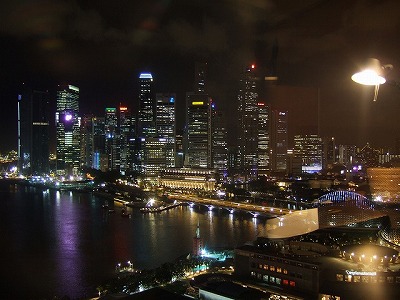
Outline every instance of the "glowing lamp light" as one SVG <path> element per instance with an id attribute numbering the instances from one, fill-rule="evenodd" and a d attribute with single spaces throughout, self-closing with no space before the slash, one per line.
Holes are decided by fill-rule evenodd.
<path id="1" fill-rule="evenodd" d="M 352 75 L 351 79 L 357 83 L 364 85 L 378 85 L 383 84 L 387 81 L 386 80 L 383 76 L 383 71 L 385 67 L 381 66 L 380 61 L 374 58 L 369 58 L 366 63 L 364 68 L 359 72 L 356 73 Z"/>
<path id="2" fill-rule="evenodd" d="M 381 65 L 378 59 L 373 58 L 369 58 L 366 63 L 364 68 L 360 69 L 362 70 L 352 75 L 351 79 L 355 82 L 359 84 L 370 86 L 375 86 L 375 92 L 373 101 L 376 101 L 377 99 L 379 88 L 380 85 L 385 83 L 386 79 L 384 76 L 384 70 L 392 69 L 394 67 L 391 65 Z"/>
<path id="3" fill-rule="evenodd" d="M 71 121 L 72 119 L 72 115 L 70 114 L 66 114 L 65 117 L 65 121 Z"/>

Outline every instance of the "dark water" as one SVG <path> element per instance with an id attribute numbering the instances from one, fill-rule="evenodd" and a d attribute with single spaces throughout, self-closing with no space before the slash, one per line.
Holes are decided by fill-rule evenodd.
<path id="1" fill-rule="evenodd" d="M 1 278 L 0 299 L 46 299 L 54 296 L 75 298 L 95 296 L 97 286 L 113 275 L 117 262 L 126 265 L 129 259 L 137 269 L 153 268 L 191 251 L 193 237 L 198 223 L 206 247 L 222 247 L 233 248 L 264 234 L 265 219 L 252 219 L 251 215 L 230 215 L 227 211 L 215 209 L 212 213 L 203 208 L 180 207 L 157 214 L 143 214 L 137 209 L 131 209 L 132 218 L 121 217 L 120 213 L 122 206 L 109 202 L 117 211 L 113 214 L 109 214 L 101 206 L 107 201 L 91 194 L 52 191 L 46 192 L 32 188 L 13 185 L 9 186 L 0 184 L 0 240 Z"/>

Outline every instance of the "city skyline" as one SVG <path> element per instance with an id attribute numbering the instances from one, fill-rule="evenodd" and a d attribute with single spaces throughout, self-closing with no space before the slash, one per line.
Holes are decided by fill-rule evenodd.
<path id="1" fill-rule="evenodd" d="M 184 109 L 185 93 L 193 89 L 193 77 L 196 61 L 207 61 L 209 94 L 222 110 L 230 114 L 237 95 L 235 87 L 242 68 L 252 62 L 277 74 L 282 85 L 320 88 L 321 110 L 321 136 L 334 136 L 339 144 L 354 144 L 361 146 L 369 141 L 374 147 L 393 146 L 399 131 L 396 118 L 400 95 L 398 89 L 387 85 L 381 87 L 378 102 L 372 103 L 373 89 L 359 86 L 350 80 L 350 75 L 365 58 L 374 57 L 395 66 L 389 77 L 398 79 L 400 62 L 395 53 L 397 48 L 400 10 L 397 1 L 388 0 L 377 3 L 370 1 L 341 1 L 333 3 L 326 1 L 303 1 L 297 4 L 286 1 L 259 1 L 214 3 L 207 1 L 186 3 L 150 1 L 139 10 L 136 4 L 122 1 L 118 4 L 104 3 L 97 6 L 84 5 L 78 1 L 72 6 L 61 2 L 50 5 L 40 1 L 34 4 L 27 2 L 3 4 L 0 35 L 3 46 L 1 52 L 1 103 L 12 103 L 2 110 L 1 126 L 10 130 L 3 131 L 0 151 L 15 149 L 17 144 L 16 131 L 17 123 L 16 119 L 17 87 L 23 81 L 38 89 L 51 89 L 63 81 L 81 88 L 82 114 L 99 113 L 97 109 L 116 105 L 120 103 L 132 107 L 138 102 L 137 78 L 140 72 L 150 72 L 154 75 L 156 91 L 177 93 L 177 114 L 182 116 Z M 24 22 L 18 22 L 20 14 L 24 17 Z M 74 22 L 66 22 L 69 16 Z"/>

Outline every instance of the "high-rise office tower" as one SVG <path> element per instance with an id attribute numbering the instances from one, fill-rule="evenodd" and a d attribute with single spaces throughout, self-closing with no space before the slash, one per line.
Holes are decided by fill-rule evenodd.
<path id="1" fill-rule="evenodd" d="M 155 136 L 155 100 L 153 92 L 153 78 L 151 73 L 141 73 L 139 77 L 140 90 L 139 95 L 139 104 L 138 127 L 138 136 L 146 138 Z"/>
<path id="2" fill-rule="evenodd" d="M 257 176 L 257 167 L 258 163 L 257 159 L 258 139 L 258 98 L 257 83 L 258 79 L 254 64 L 243 72 L 239 82 L 238 103 L 238 146 L 240 167 L 245 175 L 252 178 Z"/>
<path id="3" fill-rule="evenodd" d="M 176 148 L 175 157 L 175 167 L 182 168 L 184 165 L 184 148 L 183 144 L 184 144 L 183 140 L 184 140 L 183 130 L 176 130 L 175 141 L 175 150 Z"/>
<path id="4" fill-rule="evenodd" d="M 141 146 L 143 150 L 142 165 L 142 169 L 143 173 L 147 176 L 158 176 L 166 167 L 167 159 L 166 155 L 167 153 L 166 148 L 167 150 L 167 139 L 159 137 L 150 137 L 146 138 L 141 138 Z"/>
<path id="5" fill-rule="evenodd" d="M 191 167 L 195 167 L 210 168 L 212 163 L 211 159 L 212 143 L 212 137 L 211 132 L 212 128 L 211 123 L 211 110 L 212 100 L 207 94 L 201 93 L 187 93 L 186 98 L 186 150 L 185 165 Z"/>
<path id="6" fill-rule="evenodd" d="M 258 163 L 258 175 L 267 175 L 270 170 L 270 134 L 269 130 L 270 120 L 269 114 L 270 116 L 269 108 L 266 104 L 262 102 L 258 102 L 258 148 L 257 153 L 258 159 L 257 157 Z"/>
<path id="7" fill-rule="evenodd" d="M 81 165 L 87 167 L 92 167 L 93 155 L 93 116 L 91 115 L 86 115 L 82 117 L 81 124 Z"/>
<path id="8" fill-rule="evenodd" d="M 207 69 L 207 63 L 203 62 L 196 62 L 195 65 L 195 74 L 194 91 L 200 93 L 206 93 L 206 89 Z"/>
<path id="9" fill-rule="evenodd" d="M 103 172 L 108 171 L 108 157 L 105 150 L 105 144 L 106 140 L 105 135 L 105 117 L 93 117 L 92 121 L 93 143 L 93 151 L 92 164 L 92 168 L 103 171 Z"/>
<path id="10" fill-rule="evenodd" d="M 293 151 L 296 158 L 301 158 L 302 164 L 302 173 L 313 173 L 321 171 L 322 167 L 323 145 L 322 140 L 319 136 L 315 135 L 296 135 L 294 138 L 294 147 Z"/>
<path id="11" fill-rule="evenodd" d="M 217 110 L 213 102 L 211 106 L 212 110 L 212 167 L 219 171 L 220 176 L 226 177 L 228 168 L 228 159 L 227 136 L 227 132 L 225 115 L 220 111 Z"/>
<path id="12" fill-rule="evenodd" d="M 133 153 L 134 155 L 133 149 L 135 141 L 135 119 L 132 114 L 128 108 L 124 106 L 119 106 L 119 141 L 120 163 L 120 173 L 124 174 L 132 169 L 133 163 Z"/>
<path id="13" fill-rule="evenodd" d="M 79 88 L 72 85 L 65 85 L 59 87 L 57 91 L 56 116 L 57 146 L 57 175 L 78 175 L 80 171 L 80 127 L 79 106 Z"/>
<path id="14" fill-rule="evenodd" d="M 286 173 L 287 169 L 287 163 L 288 141 L 288 113 L 284 111 L 271 110 L 270 139 L 271 151 L 270 155 L 271 169 L 273 172 Z"/>
<path id="15" fill-rule="evenodd" d="M 166 163 L 165 162 L 166 167 L 175 167 L 175 134 L 176 130 L 175 109 L 176 95 L 173 93 L 156 93 L 156 133 L 158 137 L 166 139 L 165 151 Z"/>
<path id="16" fill-rule="evenodd" d="M 114 170 L 118 170 L 119 172 L 120 163 L 118 139 L 119 139 L 118 124 L 117 108 L 106 108 L 105 111 L 105 151 L 107 155 L 108 161 L 108 171 Z"/>
<path id="17" fill-rule="evenodd" d="M 18 144 L 19 172 L 25 175 L 40 175 L 49 173 L 49 114 L 48 110 L 49 104 L 49 96 L 47 92 L 33 90 L 23 87 L 21 91 L 18 95 Z"/>
<path id="18" fill-rule="evenodd" d="M 336 163 L 337 159 L 337 150 L 334 137 L 327 137 L 323 139 L 323 168 L 326 169 L 326 168 L 331 167 Z"/>

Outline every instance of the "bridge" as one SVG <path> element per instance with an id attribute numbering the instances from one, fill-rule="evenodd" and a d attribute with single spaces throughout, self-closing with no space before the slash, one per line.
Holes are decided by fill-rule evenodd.
<path id="1" fill-rule="evenodd" d="M 253 215 L 254 218 L 260 215 L 264 215 L 270 217 L 276 217 L 288 214 L 292 212 L 291 210 L 283 208 L 269 207 L 256 204 L 248 203 L 240 203 L 219 199 L 203 198 L 192 195 L 176 194 L 168 194 L 168 199 L 173 200 L 177 200 L 183 202 L 189 203 L 189 205 L 194 205 L 194 204 L 206 206 L 210 210 L 216 207 L 225 209 L 229 211 L 229 213 L 233 213 L 236 211 L 242 211 L 247 212 Z"/>

